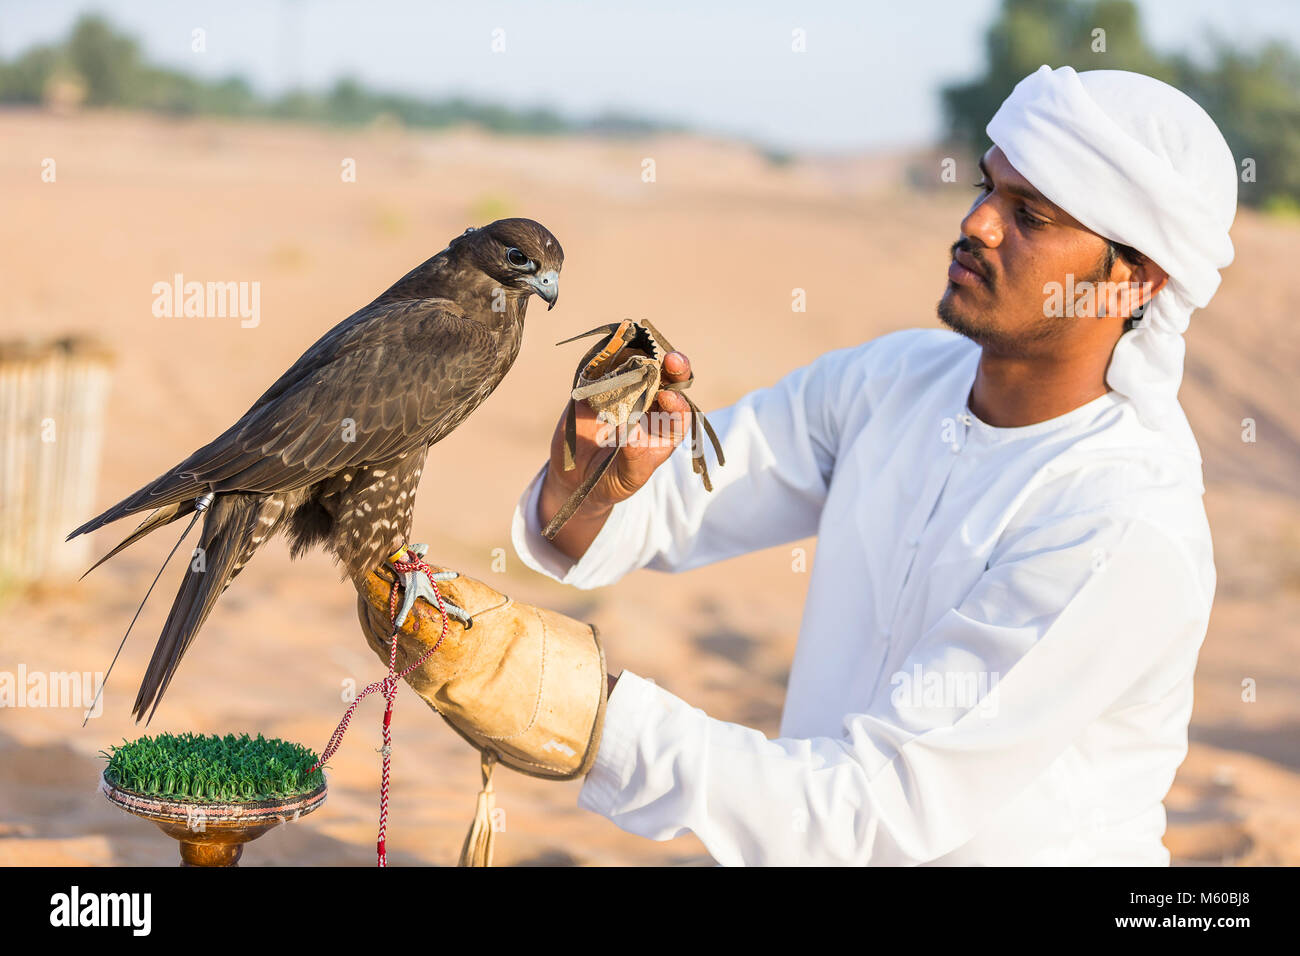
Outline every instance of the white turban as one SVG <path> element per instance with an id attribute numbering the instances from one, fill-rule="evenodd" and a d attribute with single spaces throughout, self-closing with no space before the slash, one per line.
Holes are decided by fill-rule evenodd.
<path id="1" fill-rule="evenodd" d="M 1138 250 L 1168 273 L 1170 282 L 1154 296 L 1136 328 L 1120 337 L 1107 372 L 1108 386 L 1131 399 L 1145 424 L 1161 428 L 1175 404 L 1183 369 L 1183 339 L 1192 310 L 1207 305 L 1220 284 L 1219 270 L 1233 261 L 1233 247 L 1228 234 L 1236 210 L 1237 168 L 1229 147 L 1211 117 L 1184 93 L 1156 79 L 1133 72 L 1103 70 L 1078 73 L 1068 66 L 1053 71 L 1045 64 L 1017 84 L 987 126 L 987 133 L 1011 163 L 1039 192 L 1095 234 Z"/>

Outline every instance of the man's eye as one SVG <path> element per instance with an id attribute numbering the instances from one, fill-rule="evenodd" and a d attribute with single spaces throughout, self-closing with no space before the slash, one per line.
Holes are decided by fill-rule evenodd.
<path id="1" fill-rule="evenodd" d="M 516 248 L 511 247 L 507 252 L 507 259 L 513 265 L 520 267 L 528 265 L 529 261 L 528 257 Z"/>
<path id="2" fill-rule="evenodd" d="M 1023 222 L 1031 228 L 1041 228 L 1047 224 L 1047 221 L 1038 218 L 1029 213 L 1023 207 L 1019 211 Z"/>

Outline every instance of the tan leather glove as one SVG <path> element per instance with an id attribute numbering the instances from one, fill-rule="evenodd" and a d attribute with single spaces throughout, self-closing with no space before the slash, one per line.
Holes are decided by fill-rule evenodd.
<path id="1" fill-rule="evenodd" d="M 437 583 L 443 600 L 466 611 L 472 620 L 471 628 L 450 617 L 445 638 L 429 658 L 406 677 L 406 682 L 466 740 L 520 772 L 549 779 L 570 779 L 587 773 L 596 757 L 607 696 L 605 657 L 594 627 L 559 613 L 519 602 L 478 580 L 462 575 Z M 358 583 L 360 621 L 368 643 L 386 664 L 389 656 L 390 600 L 396 582 L 400 602 L 405 590 L 394 570 L 386 564 Z M 403 671 L 441 638 L 442 617 L 437 607 L 423 596 L 416 601 L 399 631 L 397 665 Z"/>
<path id="2" fill-rule="evenodd" d="M 391 609 L 398 607 L 397 672 L 405 671 L 433 647 L 426 660 L 405 677 L 406 682 L 465 739 L 481 752 L 483 782 L 473 820 L 459 857 L 461 866 L 491 866 L 494 842 L 492 768 L 497 759 L 522 773 L 549 779 L 571 779 L 589 772 L 598 751 L 608 691 L 604 654 L 594 627 L 553 611 L 518 602 L 478 580 L 436 566 L 438 591 L 449 613 L 444 633 L 443 617 L 422 571 L 399 574 L 389 564 L 354 582 L 358 591 L 358 614 L 367 642 L 386 665 L 390 659 Z M 416 560 L 418 555 L 407 551 L 405 559 Z"/>

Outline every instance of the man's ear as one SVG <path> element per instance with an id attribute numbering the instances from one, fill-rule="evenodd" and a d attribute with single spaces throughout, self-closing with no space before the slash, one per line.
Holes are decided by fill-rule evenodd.
<path id="1" fill-rule="evenodd" d="M 1150 259 L 1146 257 L 1134 270 L 1134 275 L 1129 281 L 1138 283 L 1139 293 L 1139 302 L 1134 305 L 1139 306 L 1144 310 L 1149 305 L 1151 298 L 1167 284 L 1169 274 Z"/>
<path id="2" fill-rule="evenodd" d="M 1130 322 L 1134 322 L 1141 317 L 1154 295 L 1167 284 L 1168 274 L 1153 261 L 1145 257 L 1134 265 L 1121 258 L 1114 264 L 1111 281 L 1118 286 L 1116 299 L 1119 309 L 1117 314 L 1131 316 Z"/>

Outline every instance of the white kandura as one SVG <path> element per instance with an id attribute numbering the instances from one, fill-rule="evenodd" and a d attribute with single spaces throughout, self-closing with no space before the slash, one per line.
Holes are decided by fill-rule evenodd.
<path id="1" fill-rule="evenodd" d="M 513 545 L 529 567 L 581 589 L 608 585 L 637 568 L 677 572 L 816 534 L 818 541 L 779 737 L 711 718 L 660 686 L 624 670 L 610 699 L 598 757 L 578 801 L 630 832 L 661 841 L 692 830 L 720 864 L 1167 864 L 1163 799 L 1186 752 L 1195 663 L 1206 629 L 1215 581 L 1198 450 L 1179 408 L 1161 431 L 1144 426 L 1131 399 L 1113 391 L 1058 418 L 1025 427 L 994 428 L 978 420 L 967 406 L 980 349 L 952 332 L 914 329 L 830 353 L 711 415 L 727 457 L 708 494 L 692 471 L 689 448 L 679 448 L 638 493 L 617 506 L 583 558 L 575 564 L 541 536 L 536 510 L 542 471 L 524 491 L 514 516 Z"/>

